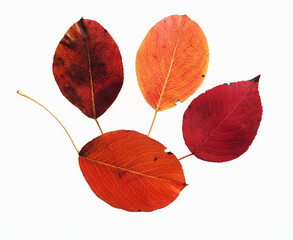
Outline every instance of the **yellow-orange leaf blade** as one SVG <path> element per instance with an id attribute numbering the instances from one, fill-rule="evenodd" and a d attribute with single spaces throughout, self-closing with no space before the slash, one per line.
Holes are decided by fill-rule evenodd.
<path id="1" fill-rule="evenodd" d="M 144 97 L 151 107 L 158 111 L 166 110 L 174 106 L 177 101 L 183 102 L 196 91 L 203 81 L 207 71 L 209 58 L 209 53 L 207 41 L 205 36 L 198 24 L 185 15 L 172 15 L 158 22 L 148 33 L 142 43 L 137 53 L 136 62 L 136 71 L 139 85 Z"/>
<path id="2" fill-rule="evenodd" d="M 185 179 L 181 164 L 174 154 L 165 152 L 165 147 L 160 143 L 144 135 L 134 131 L 120 130 L 106 133 L 94 139 L 88 143 L 81 149 L 79 159 L 80 167 L 87 182 L 95 194 L 100 198 L 112 206 L 129 211 L 151 211 L 165 207 L 177 198 L 182 189 L 186 186 Z"/>

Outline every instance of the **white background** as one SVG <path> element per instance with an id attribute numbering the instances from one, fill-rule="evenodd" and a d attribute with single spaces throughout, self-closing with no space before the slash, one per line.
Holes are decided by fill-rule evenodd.
<path id="1" fill-rule="evenodd" d="M 291 1 L 249 1 L 207 1 L 186 0 L 168 1 L 151 0 L 145 1 L 80 1 L 1 1 L 0 11 L 1 25 L 0 51 L 1 67 L 1 99 L 0 215 L 0 239 L 42 239 L 83 239 L 129 239 L 240 240 L 293 240 L 293 211 L 292 102 L 292 70 L 293 42 L 292 25 L 293 21 Z M 197 92 L 183 104 L 158 114 L 151 136 L 161 142 L 179 158 L 189 153 L 182 137 L 181 128 L 182 116 L 189 103 L 198 95 L 210 88 L 220 84 L 250 79 L 261 73 L 259 88 L 264 110 L 263 117 L 257 136 L 248 151 L 239 158 L 230 162 L 219 164 L 205 162 L 192 157 L 181 160 L 188 185 L 170 206 L 151 213 L 131 213 L 111 207 L 96 197 L 85 182 L 78 165 L 78 157 L 65 132 L 49 114 L 34 103 L 16 94 L 19 89 L 40 101 L 59 117 L 71 134 L 79 148 L 100 133 L 94 121 L 86 117 L 62 96 L 52 75 L 52 59 L 58 43 L 68 28 L 82 17 L 95 20 L 102 24 L 114 38 L 120 48 L 124 63 L 125 81 L 121 92 L 114 104 L 99 120 L 104 132 L 120 129 L 133 129 L 147 134 L 154 112 L 144 100 L 138 87 L 135 71 L 135 56 L 140 44 L 148 31 L 158 20 L 173 14 L 186 14 L 201 26 L 208 40 L 210 51 L 210 63 L 206 79 Z"/>

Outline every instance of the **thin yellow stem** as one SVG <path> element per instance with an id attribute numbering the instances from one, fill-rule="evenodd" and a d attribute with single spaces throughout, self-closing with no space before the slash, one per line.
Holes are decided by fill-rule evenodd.
<path id="1" fill-rule="evenodd" d="M 158 108 L 155 112 L 151 125 L 150 130 L 149 128 L 148 137 L 150 134 L 155 121 L 157 113 L 158 113 Z"/>
<path id="2" fill-rule="evenodd" d="M 78 154 L 79 154 L 79 151 L 73 140 L 70 135 L 66 128 L 64 126 L 56 116 L 43 105 L 34 99 L 30 97 L 18 90 L 17 92 L 18 94 L 31 100 L 36 103 L 42 107 L 54 117 L 59 123 L 63 128 L 67 134 L 71 141 Z"/>
<path id="3" fill-rule="evenodd" d="M 102 134 L 103 134 L 103 132 L 99 123 L 97 119 L 95 117 L 96 124 L 97 122 L 98 127 Z"/>

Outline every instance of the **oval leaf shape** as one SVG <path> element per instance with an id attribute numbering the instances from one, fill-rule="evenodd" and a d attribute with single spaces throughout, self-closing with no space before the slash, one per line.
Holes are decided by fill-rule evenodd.
<path id="1" fill-rule="evenodd" d="M 167 148 L 160 143 L 146 136 L 135 131 L 120 130 L 106 133 L 94 139 L 85 145 L 81 150 L 79 156 L 79 162 L 81 170 L 89 186 L 98 197 L 114 207 L 134 212 L 143 211 L 147 212 L 162 208 L 168 205 L 175 200 L 181 191 L 186 185 L 182 167 L 179 161 L 173 153 L 163 151 Z"/>
<path id="2" fill-rule="evenodd" d="M 185 142 L 192 154 L 203 160 L 214 162 L 222 162 L 231 160 L 236 158 L 243 154 L 248 149 L 256 135 L 259 127 L 262 116 L 262 108 L 261 101 L 258 90 L 258 84 L 260 75 L 251 80 L 220 85 L 200 95 L 192 101 L 190 105 L 184 113 L 183 122 L 183 134 Z"/>
<path id="3" fill-rule="evenodd" d="M 173 15 L 159 21 L 148 33 L 142 43 L 137 53 L 136 62 L 136 72 L 139 86 L 145 99 L 149 104 L 153 108 L 157 111 L 165 110 L 175 106 L 175 103 L 179 101 L 183 102 L 197 90 L 204 80 L 208 68 L 209 54 L 207 39 L 198 24 L 185 15 Z"/>
<path id="4" fill-rule="evenodd" d="M 100 24 L 92 20 L 86 20 L 82 19 L 71 26 L 58 45 L 54 56 L 53 65 L 53 73 L 56 81 L 62 93 L 70 102 L 81 110 L 88 117 L 96 119 L 106 111 L 116 98 L 123 84 L 123 69 L 122 60 L 119 49 L 117 45 L 107 30 L 103 28 Z"/>

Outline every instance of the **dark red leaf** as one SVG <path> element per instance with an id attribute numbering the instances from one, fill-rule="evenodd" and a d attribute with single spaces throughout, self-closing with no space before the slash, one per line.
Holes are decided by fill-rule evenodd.
<path id="1" fill-rule="evenodd" d="M 184 176 L 181 164 L 174 154 L 163 151 L 167 148 L 160 143 L 152 139 L 147 136 L 134 131 L 119 130 L 119 131 L 105 133 L 86 144 L 81 150 L 79 156 L 79 162 L 81 170 L 87 182 L 95 194 L 100 198 L 112 206 L 129 211 L 151 211 L 165 207 L 175 200 L 181 191 L 186 185 Z"/>
<path id="2" fill-rule="evenodd" d="M 123 84 L 123 67 L 120 52 L 117 45 L 107 30 L 103 28 L 100 24 L 94 21 L 82 19 L 71 26 L 62 39 L 57 47 L 54 58 L 53 65 L 53 72 L 57 83 L 62 93 L 68 100 L 82 111 L 86 115 L 91 118 L 96 118 L 103 114 L 115 100 Z"/>
<path id="3" fill-rule="evenodd" d="M 238 157 L 248 149 L 256 135 L 259 127 L 262 115 L 262 108 L 261 101 L 258 90 L 258 84 L 260 75 L 251 80 L 220 85 L 202 94 L 194 99 L 184 114 L 183 123 L 183 135 L 187 146 L 191 152 L 197 157 L 206 161 L 219 162 L 229 161 Z"/>

